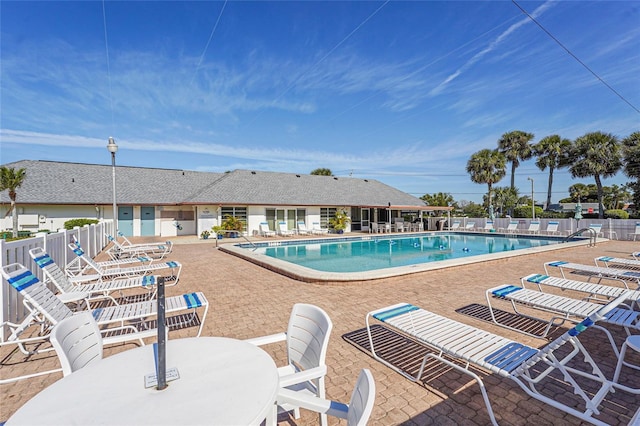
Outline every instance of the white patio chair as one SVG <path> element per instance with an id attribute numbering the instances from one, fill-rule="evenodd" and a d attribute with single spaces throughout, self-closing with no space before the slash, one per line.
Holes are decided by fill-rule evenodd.
<path id="1" fill-rule="evenodd" d="M 276 232 L 272 230 L 269 228 L 269 224 L 266 222 L 262 222 L 259 224 L 260 234 L 261 236 L 266 237 L 271 237 L 276 235 Z"/>
<path id="2" fill-rule="evenodd" d="M 468 221 L 463 229 L 466 231 L 470 231 L 474 229 L 475 227 L 475 221 L 470 221 L 469 223 Z"/>
<path id="3" fill-rule="evenodd" d="M 378 233 L 382 232 L 382 231 L 377 222 L 372 222 L 370 223 L 369 232 L 372 233 Z"/>
<path id="4" fill-rule="evenodd" d="M 628 234 L 628 238 L 631 239 L 632 239 L 633 236 L 633 241 L 636 241 L 636 237 L 640 236 L 640 222 L 636 222 L 635 224 L 635 228 L 633 233 Z"/>
<path id="5" fill-rule="evenodd" d="M 285 237 L 293 236 L 295 235 L 295 231 L 287 229 L 287 224 L 285 221 L 281 221 L 279 222 L 278 223 L 278 235 Z"/>
<path id="6" fill-rule="evenodd" d="M 601 266 L 597 262 L 602 262 L 605 267 L 611 267 L 618 268 L 623 266 L 632 270 L 640 270 L 640 260 L 621 258 L 606 256 L 601 256 L 594 259 L 597 266 Z"/>
<path id="7" fill-rule="evenodd" d="M 280 387 L 310 395 L 325 399 L 325 385 L 324 380 L 327 370 L 325 362 L 329 339 L 333 326 L 331 320 L 324 310 L 314 305 L 306 304 L 295 304 L 292 310 L 286 332 L 250 339 L 246 341 L 259 346 L 286 341 L 288 364 L 278 368 L 280 379 Z M 295 419 L 300 417 L 299 407 L 284 404 L 279 406 L 284 411 L 294 410 Z M 320 424 L 327 426 L 327 415 L 320 413 Z"/>
<path id="8" fill-rule="evenodd" d="M 400 303 L 368 313 L 365 320 L 372 357 L 413 381 L 421 381 L 425 368 L 434 360 L 470 377 L 479 385 L 491 423 L 498 425 L 482 379 L 471 367 L 477 367 L 501 377 L 512 380 L 531 397 L 590 423 L 603 426 L 608 424 L 594 416 L 600 415 L 599 405 L 609 394 L 613 398 L 619 390 L 640 396 L 640 389 L 632 388 L 609 379 L 595 362 L 578 338 L 579 334 L 586 332 L 596 323 L 605 317 L 628 297 L 623 294 L 607 305 L 601 306 L 586 319 L 542 348 L 538 349 L 430 312 L 410 304 Z M 414 376 L 378 355 L 370 324 L 370 318 L 374 318 L 406 336 L 432 348 L 435 352 L 430 351 L 425 355 L 418 373 Z M 537 388 L 544 379 L 560 383 L 568 388 L 567 398 L 571 397 L 570 401 L 545 394 Z M 583 387 L 585 378 L 599 384 L 599 391 L 592 393 Z M 570 362 L 574 358 L 589 365 L 584 369 Z M 383 350 L 388 353 L 393 350 L 385 340 Z M 573 347 L 568 350 L 556 350 L 568 343 Z"/>
<path id="9" fill-rule="evenodd" d="M 77 370 L 102 359 L 103 355 L 103 343 L 101 334 L 98 326 L 95 320 L 89 312 L 84 312 L 64 319 L 54 326 L 51 332 L 50 341 L 56 352 L 62 366 L 63 375 L 66 376 Z"/>
<path id="10" fill-rule="evenodd" d="M 459 229 L 461 225 L 461 221 L 457 220 L 454 220 L 449 228 L 449 230 L 454 231 L 452 230 L 457 230 Z"/>
<path id="11" fill-rule="evenodd" d="M 279 405 L 288 405 L 295 406 L 347 420 L 347 426 L 366 426 L 372 411 L 375 399 L 375 383 L 371 372 L 367 369 L 362 369 L 359 375 L 349 403 L 345 404 L 339 402 L 324 399 L 287 389 L 280 389 L 277 399 Z"/>
<path id="12" fill-rule="evenodd" d="M 479 228 L 479 230 L 486 232 L 488 232 L 495 231 L 494 224 L 494 222 L 490 220 L 487 220 L 483 228 Z"/>

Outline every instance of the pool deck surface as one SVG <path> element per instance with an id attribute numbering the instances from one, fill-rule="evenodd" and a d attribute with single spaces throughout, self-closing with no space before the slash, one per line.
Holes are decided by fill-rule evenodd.
<path id="1" fill-rule="evenodd" d="M 193 237 L 175 237 L 173 253 L 167 258 L 184 263 L 179 285 L 167 288 L 168 296 L 196 290 L 204 292 L 211 306 L 202 336 L 222 336 L 243 339 L 284 331 L 294 303 L 314 303 L 329 313 L 334 325 L 328 349 L 326 387 L 328 398 L 348 402 L 359 371 L 363 368 L 371 369 L 376 383 L 376 401 L 369 425 L 488 425 L 490 421 L 478 386 L 456 371 L 438 366 L 429 369 L 420 382 L 412 382 L 371 357 L 363 333 L 366 312 L 401 302 L 407 302 L 458 321 L 537 347 L 543 346 L 547 340 L 531 337 L 496 325 L 486 320 L 486 289 L 502 284 L 519 284 L 520 277 L 533 273 L 544 273 L 543 262 L 562 260 L 593 265 L 596 256 L 629 257 L 631 252 L 640 250 L 640 242 L 618 241 L 599 241 L 596 247 L 573 247 L 518 256 L 370 281 L 328 284 L 316 284 L 297 281 L 216 249 L 214 240 L 197 240 Z M 502 425 L 576 425 L 587 423 L 527 396 L 512 380 L 482 373 L 497 421 Z M 11 414 L 42 389 L 61 378 L 61 372 L 0 386 L 0 422 L 7 420 Z M 34 356 L 27 362 L 19 362 L 21 356 L 5 347 L 0 349 L 0 377 L 57 367 L 59 362 L 53 352 Z M 616 392 L 599 418 L 610 425 L 626 425 L 640 404 L 640 396 Z M 601 332 L 591 330 L 583 334 L 583 341 L 607 376 L 611 377 L 616 361 Z M 279 425 L 318 425 L 317 415 L 303 410 L 300 420 L 280 415 Z M 640 372 L 625 367 L 620 382 L 640 389 Z M 286 358 L 285 346 L 275 344 L 264 347 L 280 366 Z M 170 332 L 170 339 L 195 335 L 195 328 Z M 135 347 L 129 344 L 106 348 L 105 356 Z M 548 385 L 561 401 L 568 397 L 564 390 L 552 384 Z M 620 345 L 625 336 L 624 331 L 610 327 Z M 629 354 L 626 359 L 640 365 L 640 355 Z M 494 306 L 511 312 L 508 303 L 497 301 Z M 60 404 L 73 404 L 73 400 L 61 395 Z M 153 238 L 138 238 L 134 242 L 161 241 Z M 330 424 L 346 424 L 330 417 Z M 221 244 L 241 241 L 224 239 Z M 554 337 L 566 329 L 559 328 Z"/>

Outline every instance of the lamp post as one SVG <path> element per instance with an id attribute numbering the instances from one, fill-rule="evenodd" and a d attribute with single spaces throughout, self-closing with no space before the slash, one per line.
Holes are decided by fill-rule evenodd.
<path id="1" fill-rule="evenodd" d="M 113 137 L 109 137 L 108 140 L 107 150 L 111 153 L 112 159 L 112 179 L 113 201 L 113 210 L 114 230 L 113 232 L 117 239 L 118 224 L 117 219 L 116 191 L 116 175 L 115 160 L 116 154 L 118 147 Z"/>
<path id="2" fill-rule="evenodd" d="M 531 181 L 531 191 L 532 209 L 532 219 L 535 219 L 535 212 L 534 193 L 534 179 L 530 177 L 527 177 L 527 179 Z"/>

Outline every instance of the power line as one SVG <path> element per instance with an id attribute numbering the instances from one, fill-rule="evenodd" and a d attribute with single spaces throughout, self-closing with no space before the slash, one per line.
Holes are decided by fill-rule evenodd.
<path id="1" fill-rule="evenodd" d="M 227 0 L 225 1 L 220 12 L 208 39 L 203 52 L 200 58 L 190 82 L 190 86 L 194 80 L 201 65 L 210 43 L 216 30 L 221 18 L 227 4 Z"/>
<path id="2" fill-rule="evenodd" d="M 532 21 L 539 27 L 553 40 L 561 47 L 571 56 L 594 76 L 603 84 L 610 90 L 626 103 L 633 109 L 640 114 L 640 110 L 613 88 L 588 66 L 582 61 L 570 50 L 566 47 L 554 36 L 522 7 L 518 4 L 516 0 L 511 1 Z"/>
<path id="3" fill-rule="evenodd" d="M 111 80 L 110 69 L 109 53 L 108 44 L 107 27 L 106 18 L 105 4 L 104 0 L 102 2 L 103 19 L 104 35 L 105 41 L 106 57 L 108 76 L 109 98 L 111 114 L 111 131 L 113 134 L 114 128 L 114 118 L 113 101 Z"/>

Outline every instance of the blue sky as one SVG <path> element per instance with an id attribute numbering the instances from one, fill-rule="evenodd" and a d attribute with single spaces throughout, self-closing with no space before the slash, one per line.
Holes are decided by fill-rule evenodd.
<path id="1" fill-rule="evenodd" d="M 501 134 L 515 129 L 535 133 L 535 141 L 554 133 L 570 139 L 598 130 L 625 137 L 640 127 L 640 1 L 601 1 L 517 2 L 538 22 L 619 94 L 609 89 L 509 1 L 464 2 L 412 1 L 248 1 L 144 2 L 122 1 L 1 1 L 1 108 L 0 113 L 1 163 L 30 159 L 110 164 L 106 141 L 112 135 L 118 144 L 117 164 L 220 172 L 239 169 L 308 173 L 318 167 L 330 168 L 336 175 L 376 179 L 417 196 L 441 191 L 451 193 L 456 200 L 481 201 L 487 186 L 472 183 L 464 168 L 470 156 L 480 149 L 496 147 Z M 532 176 L 538 202 L 546 199 L 547 175 L 528 160 L 516 170 L 516 183 L 522 195 L 530 193 Z M 553 201 L 565 197 L 569 185 L 593 180 L 573 180 L 566 169 L 555 174 Z M 604 181 L 605 185 L 629 181 L 623 174 Z M 509 174 L 497 185 L 509 186 Z"/>

